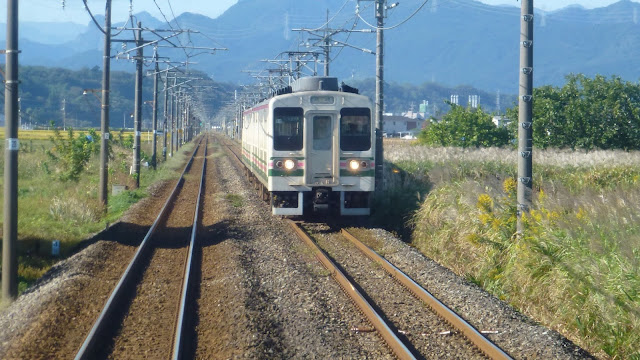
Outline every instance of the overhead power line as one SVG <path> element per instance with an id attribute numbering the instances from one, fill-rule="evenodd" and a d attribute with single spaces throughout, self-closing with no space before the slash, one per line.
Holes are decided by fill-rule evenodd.
<path id="1" fill-rule="evenodd" d="M 389 27 L 382 28 L 382 30 L 389 30 L 394 29 L 402 25 L 411 19 L 427 4 L 429 0 L 425 0 L 410 16 L 401 22 L 393 26 Z M 359 6 L 358 4 L 356 7 L 356 13 L 359 18 L 368 26 L 374 29 L 378 28 L 377 27 L 369 23 L 360 15 Z"/>

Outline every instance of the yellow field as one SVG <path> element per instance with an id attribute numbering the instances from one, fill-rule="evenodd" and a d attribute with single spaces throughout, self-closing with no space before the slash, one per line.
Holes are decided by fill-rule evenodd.
<path id="1" fill-rule="evenodd" d="M 47 140 L 51 138 L 54 134 L 54 130 L 19 130 L 18 135 L 19 140 Z M 151 141 L 152 137 L 152 133 L 149 131 L 143 131 L 141 134 L 141 141 Z M 5 137 L 5 131 L 4 127 L 0 127 L 0 139 Z M 124 136 L 133 135 L 133 131 L 124 131 Z M 119 129 L 118 131 L 111 131 L 112 137 L 118 133 L 119 133 Z M 87 132 L 80 130 L 74 130 L 75 134 L 82 132 Z M 99 133 L 101 131 L 96 131 Z"/>

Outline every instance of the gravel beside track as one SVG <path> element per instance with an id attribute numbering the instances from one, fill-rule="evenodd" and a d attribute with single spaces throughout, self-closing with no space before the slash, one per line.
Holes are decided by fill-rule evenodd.
<path id="1" fill-rule="evenodd" d="M 351 328 L 367 326 L 365 318 L 358 312 L 324 268 L 320 265 L 283 220 L 271 215 L 269 206 L 259 200 L 255 192 L 241 176 L 241 171 L 225 156 L 216 161 L 218 176 L 223 184 L 220 197 L 225 196 L 230 219 L 225 226 L 226 238 L 221 241 L 234 250 L 230 252 L 224 268 L 236 268 L 230 273 L 225 272 L 217 277 L 229 282 L 225 277 L 240 278 L 234 283 L 243 287 L 235 290 L 239 298 L 223 298 L 220 312 L 233 319 L 241 319 L 242 326 L 249 328 L 243 332 L 239 342 L 238 357 L 249 358 L 316 358 L 320 359 L 337 358 L 353 359 L 358 358 L 393 359 L 392 355 L 374 333 L 355 333 Z M 243 200 L 241 206 L 233 206 L 229 196 L 237 196 Z M 199 328 L 210 328 L 204 321 L 201 314 Z M 206 352 L 213 358 L 225 358 Z"/>
<path id="2" fill-rule="evenodd" d="M 391 234 L 381 229 L 373 229 L 367 232 L 373 237 L 373 241 L 368 241 L 367 244 L 391 262 L 480 331 L 488 331 L 487 337 L 515 359 L 593 359 L 590 354 L 577 346 L 558 333 L 534 322 L 504 302 L 497 299 L 477 286 L 457 276 L 448 269 L 429 259 Z"/>
<path id="3" fill-rule="evenodd" d="M 327 359 L 393 359 L 391 354 L 374 332 L 354 332 L 353 328 L 365 329 L 371 327 L 327 272 L 293 233 L 283 220 L 271 215 L 269 206 L 261 201 L 229 158 L 214 144 L 210 158 L 202 222 L 201 272 L 194 282 L 201 280 L 193 306 L 198 314 L 192 352 L 196 358 L 219 359 L 237 358 L 258 359 L 308 358 Z M 174 183 L 166 183 L 152 191 L 152 195 L 135 206 L 122 221 L 94 238 L 82 251 L 58 264 L 15 302 L 0 313 L 0 359 L 32 359 L 73 358 L 135 249 L 136 243 L 130 243 L 130 231 L 144 234 L 163 204 Z M 536 325 L 503 303 L 424 257 L 385 231 L 375 229 L 370 231 L 387 258 L 441 299 L 480 330 L 496 330 L 500 333 L 489 336 L 509 354 L 519 359 L 555 359 L 582 358 L 588 355 L 554 332 Z"/>

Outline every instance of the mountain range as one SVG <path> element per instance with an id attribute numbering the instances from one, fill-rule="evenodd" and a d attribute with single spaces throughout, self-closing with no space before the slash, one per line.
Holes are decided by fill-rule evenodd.
<path id="1" fill-rule="evenodd" d="M 491 6 L 472 0 L 430 0 L 425 7 L 412 16 L 418 5 L 401 5 L 389 10 L 385 25 L 385 78 L 389 82 L 417 84 L 433 82 L 450 86 L 471 86 L 492 92 L 499 91 L 506 94 L 516 94 L 518 90 L 520 18 L 520 8 L 513 6 Z M 356 2 L 340 0 L 241 0 L 215 19 L 194 13 L 184 13 L 171 23 L 172 28 L 192 29 L 201 32 L 181 36 L 173 42 L 202 47 L 228 48 L 213 55 L 203 54 L 192 57 L 193 67 L 211 75 L 215 80 L 244 84 L 254 83 L 246 71 L 269 67 L 262 60 L 272 59 L 284 51 L 311 50 L 314 40 L 307 32 L 291 30 L 295 28 L 317 29 L 318 34 L 329 16 L 331 29 L 368 29 L 373 20 L 373 2 L 360 2 L 359 18 L 355 17 Z M 628 81 L 637 81 L 640 77 L 640 67 L 634 62 L 640 55 L 640 4 L 623 0 L 606 7 L 588 10 L 577 5 L 552 12 L 536 11 L 534 37 L 534 86 L 563 84 L 565 75 L 571 73 L 617 75 Z M 101 66 L 103 35 L 92 22 L 86 26 L 67 23 L 20 23 L 20 65 L 38 65 L 77 69 Z M 333 38 L 354 47 L 331 48 L 330 74 L 344 79 L 364 80 L 375 76 L 375 56 L 354 48 L 375 50 L 376 34 L 340 32 Z M 144 12 L 134 15 L 146 28 L 167 29 L 168 24 Z M 160 55 L 177 59 L 184 58 L 184 51 L 161 47 Z M 111 68 L 134 72 L 134 65 L 125 60 L 114 60 Z M 133 39 L 132 31 L 125 31 L 114 38 Z M 122 43 L 113 42 L 112 54 L 124 49 Z M 0 39 L 4 39 L 5 26 L 0 25 Z M 186 50 L 194 54 L 205 50 Z M 146 31 L 144 37 L 156 38 Z M 96 20 L 103 24 L 103 17 Z M 317 68 L 322 74 L 321 63 Z"/>

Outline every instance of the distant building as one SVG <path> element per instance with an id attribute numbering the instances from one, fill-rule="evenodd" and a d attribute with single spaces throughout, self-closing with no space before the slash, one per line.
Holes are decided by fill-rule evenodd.
<path id="1" fill-rule="evenodd" d="M 401 115 L 383 115 L 383 123 L 384 131 L 387 135 L 387 137 L 400 137 L 401 135 L 405 135 L 409 133 L 414 134 L 414 135 L 421 131 L 425 125 L 426 121 L 423 119 L 412 114 L 408 114 L 412 116 L 412 117 Z"/>
<path id="2" fill-rule="evenodd" d="M 501 116 L 493 116 L 492 118 L 492 122 L 498 127 L 504 127 L 508 125 L 511 121 L 511 119 L 506 118 L 508 117 L 503 116 L 499 115 Z"/>

